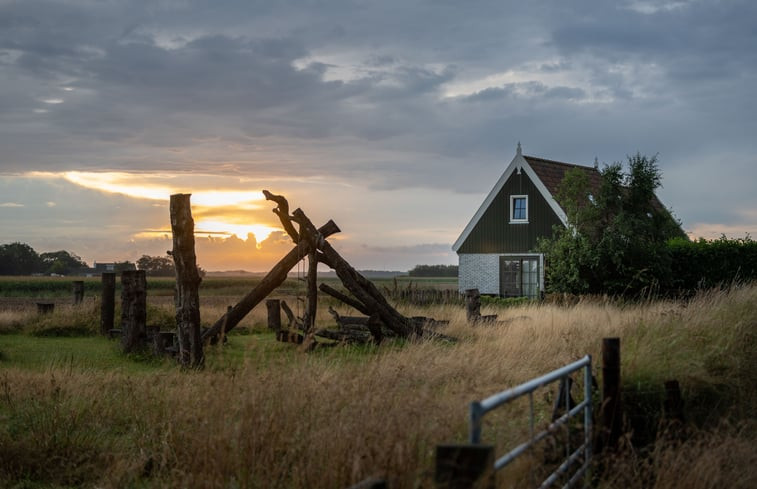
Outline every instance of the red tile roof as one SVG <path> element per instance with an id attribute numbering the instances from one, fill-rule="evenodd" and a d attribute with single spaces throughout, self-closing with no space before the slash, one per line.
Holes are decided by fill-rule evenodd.
<path id="1" fill-rule="evenodd" d="M 601 185 L 601 174 L 596 168 L 561 162 L 523 155 L 531 167 L 553 196 L 557 196 L 559 186 L 565 176 L 566 172 L 572 169 L 577 168 L 586 173 L 590 187 L 594 192 L 598 191 Z"/>

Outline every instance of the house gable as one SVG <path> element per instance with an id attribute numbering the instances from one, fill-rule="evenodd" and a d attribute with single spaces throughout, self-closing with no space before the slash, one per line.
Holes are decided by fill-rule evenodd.
<path id="1" fill-rule="evenodd" d="M 551 235 L 553 226 L 559 224 L 565 225 L 565 215 L 550 193 L 531 167 L 524 156 L 519 152 L 504 172 L 452 248 L 459 254 L 474 253 L 522 253 L 530 251 L 534 248 L 539 237 Z M 512 196 L 528 196 L 528 222 L 510 222 Z"/>

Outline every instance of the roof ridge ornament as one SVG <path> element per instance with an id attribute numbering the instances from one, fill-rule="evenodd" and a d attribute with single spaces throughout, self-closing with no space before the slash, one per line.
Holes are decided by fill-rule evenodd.
<path id="1" fill-rule="evenodd" d="M 517 146 L 516 154 L 520 156 L 522 156 L 522 150 L 520 141 L 518 141 Z"/>

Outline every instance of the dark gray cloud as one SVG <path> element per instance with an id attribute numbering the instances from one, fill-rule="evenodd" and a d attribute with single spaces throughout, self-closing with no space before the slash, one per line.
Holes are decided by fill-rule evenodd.
<path id="1" fill-rule="evenodd" d="M 234 176 L 320 177 L 380 190 L 421 187 L 459 193 L 485 193 L 521 141 L 529 154 L 581 163 L 621 160 L 631 152 L 658 153 L 666 177 L 663 198 L 685 220 L 739 220 L 730 212 L 702 211 L 701 197 L 715 177 L 713 158 L 726 153 L 744 182 L 755 181 L 757 87 L 757 5 L 749 1 L 538 2 L 514 4 L 498 1 L 271 2 L 267 1 L 137 1 L 119 2 L 27 0 L 0 4 L 0 171 L 95 169 L 174 172 L 211 169 Z M 757 207 L 754 197 L 743 197 L 742 206 Z M 715 196 L 726 206 L 736 204 L 730 196 Z"/>

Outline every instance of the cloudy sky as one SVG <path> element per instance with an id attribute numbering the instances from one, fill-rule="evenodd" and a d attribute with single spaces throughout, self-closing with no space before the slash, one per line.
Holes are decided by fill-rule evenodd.
<path id="1" fill-rule="evenodd" d="M 0 244 L 21 241 L 40 251 L 70 250 L 88 261 L 136 260 L 143 254 L 161 254 L 171 248 L 168 197 L 173 192 L 193 193 L 199 264 L 209 270 L 265 270 L 291 247 L 260 191 L 266 189 L 288 196 L 292 207 L 301 207 L 317 225 L 333 218 L 343 231 L 331 241 L 355 267 L 406 270 L 417 264 L 457 263 L 450 247 L 522 143 L 524 154 L 582 164 L 622 161 L 631 153 L 658 154 L 664 184 L 658 195 L 694 237 L 757 235 L 757 3 L 750 1 L 422 1 L 402 0 L 362 1 L 36 0 L 0 1 Z"/>

